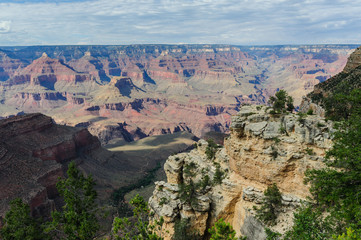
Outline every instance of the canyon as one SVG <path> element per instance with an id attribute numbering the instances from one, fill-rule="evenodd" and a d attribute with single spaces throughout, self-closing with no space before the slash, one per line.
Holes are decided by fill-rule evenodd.
<path id="1" fill-rule="evenodd" d="M 50 116 L 59 124 L 85 127 L 105 145 L 114 142 L 128 142 L 155 135 L 187 131 L 201 137 L 210 131 L 223 132 L 228 133 L 232 114 L 236 114 L 243 103 L 265 104 L 269 96 L 279 89 L 286 89 L 295 99 L 295 104 L 299 105 L 303 96 L 310 92 L 316 84 L 322 82 L 341 71 L 345 65 L 349 55 L 357 46 L 349 45 L 266 46 L 253 47 L 222 45 L 130 45 L 128 46 L 45 46 L 23 47 L 0 47 L 0 117 L 4 118 L 21 114 L 39 112 Z"/>
<path id="2" fill-rule="evenodd" d="M 80 171 L 87 175 L 91 175 L 95 181 L 99 204 L 103 206 L 109 204 L 113 192 L 122 187 L 127 186 L 146 176 L 150 170 L 156 167 L 158 163 L 163 160 L 172 153 L 184 151 L 193 144 L 194 135 L 182 132 L 175 134 L 166 135 L 167 139 L 158 138 L 154 140 L 148 139 L 146 143 L 140 146 L 139 152 L 132 149 L 124 149 L 118 146 L 114 150 L 110 145 L 108 150 L 102 147 L 98 138 L 90 134 L 85 127 L 73 127 L 56 124 L 52 118 L 39 113 L 33 113 L 0 120 L 0 205 L 0 227 L 2 218 L 9 209 L 10 201 L 19 197 L 29 204 L 33 215 L 38 216 L 49 217 L 51 211 L 60 209 L 64 202 L 59 196 L 56 185 L 59 179 L 64 177 L 69 163 L 73 160 Z M 154 148 L 143 148 L 147 144 L 153 144 Z M 162 143 L 159 150 L 158 143 Z M 163 143 L 167 140 L 171 143 Z"/>
<path id="3" fill-rule="evenodd" d="M 320 169 L 326 166 L 326 152 L 332 148 L 334 134 L 337 130 L 333 121 L 325 118 L 326 113 L 325 104 L 327 98 L 340 93 L 348 94 L 354 89 L 360 89 L 360 57 L 361 49 L 357 48 L 351 55 L 343 71 L 324 82 L 317 84 L 312 92 L 303 98 L 298 114 L 293 113 L 275 114 L 271 107 L 259 105 L 248 105 L 242 106 L 237 114 L 232 117 L 229 136 L 225 138 L 223 146 L 212 147 L 212 143 L 201 139 L 194 150 L 169 157 L 164 166 L 167 177 L 166 181 L 158 181 L 152 196 L 149 200 L 150 207 L 155 213 L 152 219 L 156 220 L 162 217 L 165 221 L 164 227 L 165 239 L 172 239 L 175 227 L 180 219 L 189 219 L 189 228 L 205 239 L 209 238 L 208 230 L 218 219 L 222 218 L 232 226 L 238 236 L 243 236 L 253 240 L 269 239 L 266 229 L 283 234 L 292 228 L 294 218 L 293 214 L 304 203 L 310 200 L 309 184 L 304 182 L 305 172 L 310 169 Z M 265 198 L 265 190 L 273 184 L 277 184 L 281 194 L 281 208 L 274 224 L 269 225 L 261 221 L 257 212 Z M 192 186 L 193 201 L 186 201 L 184 190 L 184 186 Z M 214 151 L 214 155 L 209 154 L 210 150 Z M 195 168 L 198 174 L 194 174 Z"/>
<path id="4" fill-rule="evenodd" d="M 94 47 L 76 46 L 19 48 L 2 51 L 0 90 L 1 94 L 0 146 L 0 220 L 8 209 L 10 200 L 20 197 L 30 205 L 33 215 L 49 216 L 51 210 L 58 209 L 62 204 L 55 186 L 59 177 L 64 177 L 68 162 L 74 161 L 82 172 L 95 178 L 100 202 L 107 202 L 114 190 L 131 184 L 142 178 L 160 162 L 168 157 L 164 165 L 166 180 L 156 182 L 153 194 L 149 200 L 149 206 L 155 214 L 152 219 L 164 218 L 164 239 L 171 239 L 177 219 L 189 219 L 190 228 L 205 238 L 209 237 L 207 230 L 220 218 L 231 224 L 238 236 L 246 236 L 250 239 L 266 239 L 265 226 L 257 217 L 255 209 L 262 203 L 264 189 L 275 182 L 282 193 L 282 210 L 271 230 L 283 233 L 292 226 L 292 214 L 309 195 L 308 185 L 302 184 L 305 170 L 323 168 L 326 151 L 332 146 L 333 122 L 324 118 L 323 98 L 333 94 L 346 83 L 359 89 L 360 47 L 348 59 L 352 46 L 329 46 L 277 47 L 219 48 L 215 46 L 122 46 Z M 268 97 L 280 88 L 286 89 L 299 105 L 299 111 L 305 113 L 312 109 L 312 114 L 275 114 L 270 107 L 265 106 Z M 199 136 L 210 136 L 209 131 L 227 132 L 223 147 L 201 139 L 195 145 L 193 150 L 186 152 Z M 184 199 L 183 186 L 194 186 L 192 200 Z M 314 88 L 306 97 L 300 98 Z"/>

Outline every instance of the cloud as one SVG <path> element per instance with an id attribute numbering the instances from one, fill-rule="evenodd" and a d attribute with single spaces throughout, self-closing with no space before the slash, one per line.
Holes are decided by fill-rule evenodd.
<path id="1" fill-rule="evenodd" d="M 17 2 L 0 0 L 0 16 L 11 21 L 0 21 L 0 33 L 8 32 L 0 38 L 0 45 L 17 45 L 70 44 L 82 43 L 91 44 L 124 44 L 147 43 L 215 43 L 238 44 L 305 44 L 328 43 L 360 43 L 359 32 L 361 28 L 361 5 L 353 0 L 334 0 L 331 5 L 327 0 L 158 0 L 95 0 L 21 1 Z"/>
<path id="2" fill-rule="evenodd" d="M 6 33 L 10 32 L 11 28 L 11 21 L 0 21 L 0 34 L 2 33 Z"/>

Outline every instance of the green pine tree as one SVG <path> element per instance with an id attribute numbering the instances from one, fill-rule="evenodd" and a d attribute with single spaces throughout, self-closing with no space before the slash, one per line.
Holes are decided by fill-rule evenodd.
<path id="1" fill-rule="evenodd" d="M 63 207 L 63 211 L 56 211 L 52 213 L 53 220 L 48 230 L 54 232 L 60 239 L 75 240 L 86 240 L 93 239 L 99 229 L 99 225 L 96 216 L 97 206 L 95 202 L 97 195 L 96 191 L 94 190 L 95 182 L 91 176 L 85 177 L 83 175 L 76 167 L 74 162 L 71 162 L 68 167 L 67 174 L 69 176 L 65 179 L 61 179 L 56 185 L 60 195 L 64 198 L 65 205 Z"/>
<path id="2" fill-rule="evenodd" d="M 39 220 L 32 217 L 29 205 L 25 204 L 21 199 L 16 199 L 11 202 L 10 209 L 6 214 L 4 221 L 4 225 L 2 229 L 0 229 L 0 233 L 1 239 L 6 240 L 42 240 L 51 239 L 48 235 L 43 232 L 44 228 Z"/>
<path id="3" fill-rule="evenodd" d="M 291 112 L 294 110 L 293 99 L 292 97 L 288 95 L 288 93 L 284 90 L 280 90 L 274 94 L 276 95 L 269 98 L 269 104 L 271 104 L 273 109 L 275 112 L 276 113 L 283 113 L 287 111 Z"/>
<path id="4" fill-rule="evenodd" d="M 218 220 L 212 228 L 207 231 L 211 234 L 211 236 L 210 240 L 236 240 L 235 234 L 236 236 L 236 234 L 232 227 L 229 223 L 224 222 L 224 221 L 222 218 Z"/>
<path id="5" fill-rule="evenodd" d="M 112 235 L 113 239 L 118 240 L 163 240 L 162 236 L 158 236 L 157 233 L 161 233 L 163 222 L 164 222 L 162 217 L 159 221 L 155 220 L 153 224 L 149 223 L 150 210 L 146 201 L 138 194 L 131 200 L 130 204 L 135 208 L 133 210 L 134 216 L 130 218 L 125 217 L 121 218 L 115 217 L 113 224 Z"/>

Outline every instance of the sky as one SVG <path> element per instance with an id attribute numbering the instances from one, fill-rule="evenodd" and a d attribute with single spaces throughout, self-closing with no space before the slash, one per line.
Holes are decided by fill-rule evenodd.
<path id="1" fill-rule="evenodd" d="M 309 44 L 361 44 L 361 0 L 207 0 L 0 0 L 0 46 L 57 45 L 117 45 L 140 44 L 213 44 L 258 45 Z"/>

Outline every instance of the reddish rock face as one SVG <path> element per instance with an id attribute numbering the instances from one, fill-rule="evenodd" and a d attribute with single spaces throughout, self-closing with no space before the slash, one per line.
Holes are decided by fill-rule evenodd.
<path id="1" fill-rule="evenodd" d="M 62 81 L 76 84 L 75 83 L 87 81 L 91 80 L 91 74 L 82 74 L 77 72 L 60 62 L 59 60 L 50 58 L 44 53 L 42 57 L 33 61 L 33 63 L 29 65 L 20 71 L 16 73 L 10 80 L 11 84 L 21 84 L 30 83 L 30 85 L 40 85 L 45 87 L 51 90 L 54 90 L 54 84 L 58 81 Z"/>
<path id="2" fill-rule="evenodd" d="M 4 216 L 9 207 L 9 202 L 13 199 L 19 197 L 29 203 L 34 215 L 50 216 L 50 210 L 55 207 L 59 207 L 57 203 L 58 194 L 55 186 L 58 178 L 64 176 L 64 172 L 69 162 L 73 160 L 88 174 L 93 174 L 94 178 L 100 182 L 98 188 L 103 192 L 108 192 L 108 194 L 102 194 L 103 197 L 109 197 L 109 192 L 112 192 L 112 187 L 117 187 L 113 180 L 105 181 L 104 176 L 107 172 L 109 177 L 120 178 L 113 176 L 124 174 L 124 168 L 129 168 L 125 162 L 101 147 L 98 139 L 90 134 L 88 130 L 57 125 L 54 122 L 51 118 L 41 114 L 28 114 L 30 115 L 19 116 L 7 119 L 0 120 L 0 190 L 0 216 Z M 96 157 L 96 153 L 102 155 L 102 161 Z M 106 167 L 108 163 L 112 167 Z M 101 183 L 107 182 L 107 186 Z"/>
<path id="3" fill-rule="evenodd" d="M 87 126 L 105 144 L 113 138 L 122 138 L 127 141 L 150 135 L 183 131 L 190 131 L 200 137 L 207 131 L 216 131 L 227 132 L 231 115 L 235 113 L 240 106 L 245 103 L 266 104 L 269 96 L 273 95 L 277 89 L 284 89 L 295 98 L 295 105 L 299 104 L 302 97 L 312 90 L 314 85 L 325 80 L 342 70 L 349 55 L 356 46 L 337 46 L 333 45 L 307 46 L 242 47 L 221 45 L 135 45 L 131 46 L 80 46 L 36 47 L 15 51 L 10 54 L 0 51 L 0 77 L 4 82 L 0 83 L 0 116 L 7 116 L 22 112 L 40 112 L 51 115 L 56 121 L 73 126 Z M 358 57 L 354 57 L 346 69 L 357 65 Z M 54 150 L 47 149 L 46 155 L 53 159 Z M 40 56 L 45 50 L 49 55 Z"/>

